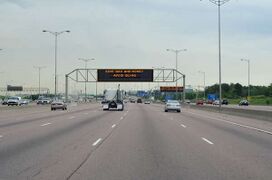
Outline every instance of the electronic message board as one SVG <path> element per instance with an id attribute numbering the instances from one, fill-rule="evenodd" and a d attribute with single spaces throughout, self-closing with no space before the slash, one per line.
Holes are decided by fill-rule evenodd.
<path id="1" fill-rule="evenodd" d="M 97 81 L 100 82 L 153 82 L 153 69 L 98 69 L 97 72 Z"/>
<path id="2" fill-rule="evenodd" d="M 14 86 L 8 85 L 7 87 L 7 91 L 23 91 L 23 87 L 21 86 Z"/>
<path id="3" fill-rule="evenodd" d="M 179 86 L 175 87 L 177 86 L 161 86 L 160 89 L 161 92 L 183 92 L 183 87 Z"/>

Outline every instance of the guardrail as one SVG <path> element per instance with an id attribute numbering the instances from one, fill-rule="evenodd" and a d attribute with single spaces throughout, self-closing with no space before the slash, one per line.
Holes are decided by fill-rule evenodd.
<path id="1" fill-rule="evenodd" d="M 241 109 L 233 108 L 227 107 L 229 108 L 223 107 L 221 109 L 221 113 L 233 115 L 250 118 L 262 120 L 268 121 L 272 122 L 272 111 L 257 110 L 249 109 Z M 219 108 L 216 106 L 212 106 L 194 105 L 185 105 L 188 106 L 190 108 L 194 109 L 210 111 L 217 112 L 219 112 Z"/>

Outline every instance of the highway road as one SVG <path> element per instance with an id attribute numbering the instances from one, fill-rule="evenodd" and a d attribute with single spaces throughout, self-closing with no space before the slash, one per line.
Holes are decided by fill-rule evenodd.
<path id="1" fill-rule="evenodd" d="M 35 106 L 27 108 L 9 108 L 0 110 L 0 179 L 15 179 L 60 180 L 64 179 L 79 180 L 180 180 L 246 180 L 250 179 L 257 180 L 272 180 L 272 126 L 271 122 L 226 115 L 186 108 L 180 113 L 164 113 L 162 105 L 153 104 L 149 105 L 141 104 L 126 104 L 124 111 L 102 111 L 99 104 L 82 104 L 70 106 L 67 111 L 50 111 L 48 106 Z"/>

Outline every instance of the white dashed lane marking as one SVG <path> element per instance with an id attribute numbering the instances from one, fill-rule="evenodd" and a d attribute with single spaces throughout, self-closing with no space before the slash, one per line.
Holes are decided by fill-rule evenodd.
<path id="1" fill-rule="evenodd" d="M 214 143 L 207 139 L 203 137 L 202 136 L 202 140 L 206 142 L 211 145 L 215 144 Z"/>
<path id="2" fill-rule="evenodd" d="M 102 139 L 100 138 L 92 144 L 92 146 L 96 146 Z"/>
<path id="3" fill-rule="evenodd" d="M 52 124 L 50 123 L 46 123 L 41 125 L 42 127 L 45 126 Z"/>
<path id="4" fill-rule="evenodd" d="M 114 124 L 113 123 L 112 128 L 116 127 L 116 124 Z"/>

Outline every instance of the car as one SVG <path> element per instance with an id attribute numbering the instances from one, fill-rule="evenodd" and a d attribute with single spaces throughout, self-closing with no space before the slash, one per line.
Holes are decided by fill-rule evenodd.
<path id="1" fill-rule="evenodd" d="M 142 99 L 140 98 L 138 98 L 137 101 L 137 103 L 142 103 Z"/>
<path id="2" fill-rule="evenodd" d="M 135 99 L 131 99 L 130 102 L 131 103 L 136 103 Z"/>
<path id="3" fill-rule="evenodd" d="M 213 100 L 208 100 L 207 99 L 206 104 L 213 104 Z"/>
<path id="4" fill-rule="evenodd" d="M 218 100 L 214 100 L 216 101 L 213 101 L 212 105 L 219 105 L 220 103 L 220 101 Z"/>
<path id="5" fill-rule="evenodd" d="M 7 104 L 8 98 L 6 98 L 2 101 L 2 105 L 7 105 L 8 103 Z"/>
<path id="6" fill-rule="evenodd" d="M 144 104 L 151 104 L 151 101 L 147 100 L 146 101 L 145 99 Z"/>
<path id="7" fill-rule="evenodd" d="M 13 105 L 17 106 L 21 106 L 21 97 L 17 96 L 12 96 L 14 97 L 9 97 L 9 99 L 7 101 L 7 105 L 10 106 L 15 106 Z"/>
<path id="8" fill-rule="evenodd" d="M 49 98 L 40 98 L 37 100 L 37 104 L 43 104 L 41 105 L 48 104 L 49 104 L 53 101 Z"/>
<path id="9" fill-rule="evenodd" d="M 186 104 L 190 104 L 191 102 L 191 101 L 187 99 L 186 101 L 185 99 L 185 102 Z"/>
<path id="10" fill-rule="evenodd" d="M 51 104 L 51 111 L 57 110 L 58 109 L 67 110 L 67 104 L 65 102 L 56 100 L 57 101 L 53 101 Z"/>
<path id="11" fill-rule="evenodd" d="M 175 100 L 168 100 L 165 105 L 164 111 L 166 112 L 171 111 L 181 112 L 181 106 L 179 102 Z"/>
<path id="12" fill-rule="evenodd" d="M 246 100 L 242 100 L 239 102 L 239 106 L 248 106 L 249 104 L 250 103 Z"/>
<path id="13" fill-rule="evenodd" d="M 204 101 L 202 100 L 197 100 L 196 103 L 196 105 L 204 105 Z"/>
<path id="14" fill-rule="evenodd" d="M 21 101 L 21 105 L 25 105 L 29 104 L 30 101 L 27 99 L 22 99 Z"/>
<path id="15" fill-rule="evenodd" d="M 229 103 L 227 99 L 223 99 L 221 103 L 223 105 L 228 105 Z"/>
<path id="16" fill-rule="evenodd" d="M 123 100 L 124 103 L 128 103 L 128 100 L 126 99 Z"/>

